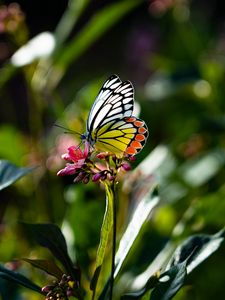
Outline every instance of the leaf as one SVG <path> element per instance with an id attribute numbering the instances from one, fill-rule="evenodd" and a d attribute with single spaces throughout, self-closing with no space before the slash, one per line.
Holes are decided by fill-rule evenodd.
<path id="1" fill-rule="evenodd" d="M 212 178 L 224 167 L 225 161 L 225 153 L 224 149 L 216 148 L 202 155 L 200 155 L 191 159 L 186 162 L 179 168 L 179 172 L 187 184 L 188 184 L 193 187 L 198 187 L 204 184 Z"/>
<path id="2" fill-rule="evenodd" d="M 0 277 L 7 280 L 12 281 L 13 281 L 18 284 L 30 289 L 37 292 L 42 294 L 41 289 L 38 285 L 37 285 L 21 274 L 20 274 L 16 272 L 10 271 L 12 270 L 7 269 L 1 265 L 0 266 Z"/>
<path id="3" fill-rule="evenodd" d="M 107 6 L 93 16 L 93 17 L 74 39 L 60 55 L 59 58 L 58 63 L 63 65 L 64 67 L 67 66 L 82 53 L 98 38 L 106 32 L 109 28 L 123 17 L 127 13 L 132 9 L 144 1 L 138 0 L 140 1 L 134 0 L 123 0 L 125 1 L 120 1 Z"/>
<path id="4" fill-rule="evenodd" d="M 112 228 L 113 222 L 113 201 L 115 201 L 114 196 L 114 194 L 112 188 L 108 186 L 108 185 L 105 181 L 106 195 L 106 207 L 101 230 L 101 233 L 99 246 L 97 251 L 96 264 L 96 268 L 91 285 L 91 289 L 94 290 L 97 284 L 97 280 L 100 273 L 100 269 L 104 259 L 106 249 L 108 242 L 110 232 Z"/>
<path id="5" fill-rule="evenodd" d="M 0 158 L 8 161 L 13 164 L 20 165 L 21 165 L 22 161 L 22 157 L 23 157 L 27 154 L 29 150 L 27 140 L 18 128 L 16 128 L 11 124 L 5 124 L 0 126 Z M 0 82 L 2 79 L 2 68 L 0 71 Z"/>
<path id="6" fill-rule="evenodd" d="M 167 271 L 163 273 L 160 277 L 160 282 L 158 286 L 154 289 L 151 295 L 150 300 L 168 300 L 173 298 L 173 297 L 183 285 L 187 273 L 189 273 L 197 266 L 209 256 L 218 249 L 224 239 L 225 230 L 221 230 L 221 231 L 214 235 L 197 235 L 190 237 L 179 246 L 174 253 L 170 262 L 166 267 Z M 168 278 L 166 277 L 169 276 L 167 281 L 164 280 Z"/>
<path id="7" fill-rule="evenodd" d="M 107 6 L 100 11 L 95 14 L 85 26 L 75 37 L 67 46 L 58 51 L 55 57 L 55 64 L 53 67 L 51 72 L 49 72 L 49 67 L 46 71 L 46 82 L 48 82 L 49 88 L 53 89 L 59 82 L 68 66 L 73 62 L 89 47 L 115 24 L 125 15 L 137 6 L 141 4 L 144 0 L 124 0 L 122 1 L 118 1 Z M 38 76 L 40 79 L 43 74 L 39 74 Z"/>
<path id="8" fill-rule="evenodd" d="M 105 251 L 106 249 L 110 231 L 111 231 L 113 223 L 113 201 L 115 201 L 113 193 L 111 188 L 106 184 L 105 183 L 106 191 L 106 196 L 107 194 L 106 201 L 106 208 L 102 226 L 101 231 L 101 235 L 100 244 L 97 252 L 96 265 L 98 267 L 102 265 L 104 258 Z"/>
<path id="9" fill-rule="evenodd" d="M 7 62 L 8 63 L 4 63 L 4 64 L 0 70 L 0 88 L 1 88 L 18 72 L 18 68 L 14 67 L 14 66 Z"/>
<path id="10" fill-rule="evenodd" d="M 187 273 L 186 268 L 187 261 L 178 264 L 172 267 L 167 271 L 160 275 L 159 283 L 156 287 L 152 292 L 150 298 L 150 300 L 169 300 L 173 298 L 178 291 L 182 286 L 184 282 Z"/>
<path id="11" fill-rule="evenodd" d="M 24 258 L 23 260 L 29 263 L 33 266 L 42 270 L 43 270 L 49 274 L 56 277 L 56 278 L 61 279 L 63 274 L 64 274 L 62 270 L 52 261 L 37 259 L 30 259 Z"/>
<path id="12" fill-rule="evenodd" d="M 12 184 L 19 179 L 27 174 L 33 170 L 34 170 L 34 167 L 24 168 L 19 168 L 9 162 L 5 160 L 0 160 L 0 190 L 1 190 L 7 187 Z"/>
<path id="13" fill-rule="evenodd" d="M 158 282 L 159 278 L 159 272 L 156 273 L 150 277 L 146 284 L 144 288 L 138 291 L 133 292 L 129 293 L 126 294 L 121 297 L 121 300 L 141 299 L 149 290 L 155 287 Z"/>
<path id="14" fill-rule="evenodd" d="M 135 210 L 134 214 L 125 232 L 120 241 L 119 247 L 115 259 L 115 263 L 116 269 L 115 267 L 114 277 L 116 278 L 128 254 L 144 223 L 153 209 L 159 201 L 158 191 L 156 186 L 151 187 L 151 192 L 146 195 L 141 201 Z M 108 280 L 100 296 L 99 295 L 99 300 L 107 299 L 107 295 L 110 283 L 109 278 Z"/>
<path id="15" fill-rule="evenodd" d="M 120 241 L 119 247 L 117 253 L 116 252 L 115 263 L 116 267 L 114 275 L 116 277 L 118 274 L 124 261 L 126 258 L 144 223 L 145 222 L 156 205 L 158 204 L 159 200 L 158 192 L 156 186 L 155 186 L 149 194 L 144 197 L 137 207 L 127 228 Z"/>
<path id="16" fill-rule="evenodd" d="M 70 1 L 70 2 L 67 8 L 63 14 L 55 30 L 55 36 L 57 44 L 58 45 L 60 45 L 65 42 L 66 39 L 69 35 L 74 27 L 74 26 L 82 13 L 88 4 L 90 0 L 76 0 L 74 1 Z"/>
<path id="17" fill-rule="evenodd" d="M 18 284 L 11 280 L 4 279 L 0 277 L 0 294 L 1 300 L 18 300 L 18 296 L 20 287 Z"/>
<path id="18" fill-rule="evenodd" d="M 219 248 L 224 239 L 225 228 L 219 232 L 214 235 L 195 235 L 190 237 L 184 241 L 181 245 L 177 247 L 172 258 L 169 263 L 166 269 L 167 269 L 177 264 L 187 260 L 187 272 L 188 274 L 202 262 Z"/>
<path id="19" fill-rule="evenodd" d="M 53 224 L 34 224 L 22 223 L 25 227 L 31 234 L 37 243 L 44 247 L 48 248 L 54 256 L 55 257 L 60 261 L 65 268 L 66 270 L 73 278 L 78 279 L 78 275 L 69 256 L 67 251 L 67 247 L 65 239 L 59 227 Z"/>

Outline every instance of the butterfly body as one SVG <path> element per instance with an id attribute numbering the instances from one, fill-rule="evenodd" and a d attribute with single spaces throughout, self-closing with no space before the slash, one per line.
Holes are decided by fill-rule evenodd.
<path id="1" fill-rule="evenodd" d="M 81 135 L 81 140 L 87 140 L 91 146 L 100 151 L 115 153 L 116 156 L 121 157 L 126 153 L 128 155 L 134 155 L 141 151 L 145 143 L 148 136 L 148 130 L 144 121 L 133 116 L 132 117 L 134 101 L 134 90 L 132 84 L 128 81 L 122 82 L 117 75 L 112 75 L 103 85 L 97 97 L 96 98 L 89 114 L 86 126 L 86 133 Z"/>

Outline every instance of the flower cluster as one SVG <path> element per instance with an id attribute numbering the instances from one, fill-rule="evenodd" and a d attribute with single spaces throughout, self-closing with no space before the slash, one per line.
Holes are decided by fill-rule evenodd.
<path id="1" fill-rule="evenodd" d="M 22 23 L 24 22 L 24 18 L 25 18 L 23 13 L 21 10 L 20 6 L 16 3 L 12 3 L 8 5 L 10 6 L 6 6 L 2 5 L 0 8 L 0 33 L 11 32 L 12 32 L 16 31 L 21 24 Z"/>
<path id="2" fill-rule="evenodd" d="M 71 276 L 68 276 L 65 274 L 64 273 L 60 281 L 54 281 L 52 285 L 48 285 L 43 287 L 42 290 L 42 292 L 46 294 L 46 296 L 45 300 L 68 300 L 69 297 L 75 296 L 75 291 L 77 287 L 78 289 L 77 283 L 73 280 Z"/>
<path id="3" fill-rule="evenodd" d="M 89 142 L 85 142 L 85 147 L 83 152 L 80 147 L 72 146 L 68 148 L 68 152 L 61 157 L 67 161 L 66 167 L 60 170 L 57 174 L 59 176 L 70 175 L 74 175 L 74 182 L 79 182 L 88 183 L 90 179 L 94 182 L 97 182 L 106 180 L 113 181 L 116 177 L 121 168 L 125 171 L 129 171 L 131 168 L 128 162 L 123 161 L 123 159 L 117 157 L 113 154 L 109 153 L 99 153 L 93 156 L 93 151 L 90 150 Z"/>

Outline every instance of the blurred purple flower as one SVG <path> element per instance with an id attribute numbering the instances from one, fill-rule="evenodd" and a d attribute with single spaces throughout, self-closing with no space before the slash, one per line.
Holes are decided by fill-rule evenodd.
<path id="1" fill-rule="evenodd" d="M 47 285 L 42 288 L 42 292 L 46 295 L 45 300 L 54 300 L 65 299 L 65 300 L 71 297 L 76 297 L 77 295 L 78 288 L 80 284 L 80 282 L 73 279 L 72 277 L 65 274 L 64 273 L 62 277 L 58 282 L 58 280 L 53 282 L 52 285 Z"/>
<path id="2" fill-rule="evenodd" d="M 137 28 L 132 31 L 127 44 L 126 57 L 128 61 L 128 65 L 130 70 L 130 74 L 133 74 L 134 78 L 130 79 L 140 83 L 138 84 L 143 84 L 149 76 L 151 71 L 149 67 L 149 63 L 151 53 L 156 49 L 157 41 L 157 36 L 153 30 L 143 24 Z"/>

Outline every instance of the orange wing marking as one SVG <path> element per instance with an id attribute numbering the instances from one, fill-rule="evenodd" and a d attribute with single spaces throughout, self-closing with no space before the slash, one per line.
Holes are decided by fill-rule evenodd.
<path id="1" fill-rule="evenodd" d="M 135 136 L 135 140 L 140 142 L 145 140 L 145 136 L 142 134 L 138 134 Z"/>
<path id="2" fill-rule="evenodd" d="M 137 119 L 134 117 L 128 117 L 130 118 L 126 118 L 126 122 L 133 122 Z"/>
<path id="3" fill-rule="evenodd" d="M 138 128 L 138 132 L 142 134 L 143 134 L 147 132 L 147 129 L 143 127 L 139 127 L 141 128 Z"/>
<path id="4" fill-rule="evenodd" d="M 142 144 L 140 142 L 136 141 L 132 141 L 130 145 L 132 147 L 136 149 L 138 149 L 142 148 Z"/>
<path id="5" fill-rule="evenodd" d="M 142 121 L 136 120 L 135 122 L 134 120 L 134 125 L 137 127 L 142 127 L 144 123 Z"/>
<path id="6" fill-rule="evenodd" d="M 130 146 L 128 146 L 125 152 L 129 155 L 135 155 L 137 152 L 138 151 L 134 148 Z"/>

